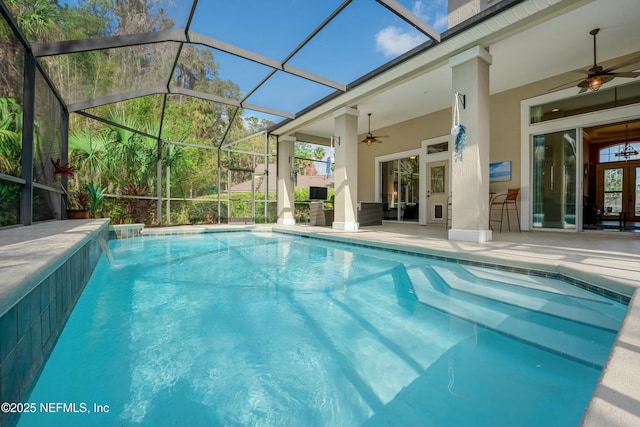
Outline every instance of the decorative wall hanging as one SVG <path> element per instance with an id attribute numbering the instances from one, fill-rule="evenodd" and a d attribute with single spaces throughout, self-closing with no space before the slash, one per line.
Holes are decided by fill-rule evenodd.
<path id="1" fill-rule="evenodd" d="M 459 99 L 462 97 L 464 103 L 465 96 L 460 94 L 456 91 L 454 98 L 453 117 L 453 121 L 451 130 L 451 134 L 455 137 L 454 156 L 455 161 L 463 161 L 463 152 L 466 145 L 466 129 L 464 125 L 460 123 L 459 103 Z"/>

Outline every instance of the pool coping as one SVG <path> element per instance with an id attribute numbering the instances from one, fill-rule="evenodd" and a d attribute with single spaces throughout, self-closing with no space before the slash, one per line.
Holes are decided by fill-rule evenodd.
<path id="1" fill-rule="evenodd" d="M 77 252 L 81 246 L 97 237 L 104 224 L 110 221 L 107 219 L 96 219 L 92 220 L 76 220 L 44 222 L 27 227 L 16 227 L 6 230 L 0 230 L 0 269 L 2 276 L 0 283 L 0 316 L 4 315 L 7 311 L 32 290 L 45 278 L 59 267 Z"/>
<path id="2" fill-rule="evenodd" d="M 627 269 L 622 269 L 618 263 L 613 270 L 621 270 L 616 274 L 585 258 L 585 264 L 569 261 L 563 262 L 555 260 L 509 258 L 508 251 L 486 251 L 493 245 L 485 243 L 442 242 L 446 248 L 429 247 L 421 240 L 404 236 L 398 239 L 384 239 L 380 234 L 365 232 L 348 232 L 319 227 L 307 227 L 266 224 L 268 225 L 188 226 L 165 228 L 145 228 L 141 230 L 141 236 L 164 235 L 177 235 L 235 231 L 279 232 L 284 234 L 303 235 L 350 244 L 354 243 L 385 249 L 481 262 L 555 273 L 588 283 L 593 283 L 594 275 L 600 280 L 597 286 L 630 297 L 629 308 L 581 422 L 583 427 L 610 426 L 640 426 L 640 368 L 640 362 L 640 298 L 637 290 L 640 286 L 640 272 L 636 264 Z M 27 227 L 17 227 L 0 231 L 0 269 L 4 275 L 0 287 L 0 316 L 12 307 L 11 302 L 17 303 L 25 292 L 37 285 L 40 280 L 72 255 L 81 246 L 93 237 L 107 220 L 95 220 L 52 221 Z"/>

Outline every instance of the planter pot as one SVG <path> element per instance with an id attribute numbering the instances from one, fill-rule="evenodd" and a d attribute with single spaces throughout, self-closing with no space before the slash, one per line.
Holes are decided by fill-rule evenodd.
<path id="1" fill-rule="evenodd" d="M 70 219 L 90 219 L 90 211 L 88 210 L 67 210 L 67 218 Z"/>

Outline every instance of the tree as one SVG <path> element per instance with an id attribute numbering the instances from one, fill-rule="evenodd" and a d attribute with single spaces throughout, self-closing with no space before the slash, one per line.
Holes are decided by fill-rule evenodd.
<path id="1" fill-rule="evenodd" d="M 20 176 L 21 167 L 20 163 L 21 155 L 22 119 L 22 107 L 14 98 L 0 98 L 0 173 L 16 176 Z"/>

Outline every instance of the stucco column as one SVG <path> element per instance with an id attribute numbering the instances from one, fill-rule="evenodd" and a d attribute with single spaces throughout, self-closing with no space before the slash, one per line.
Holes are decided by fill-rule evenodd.
<path id="1" fill-rule="evenodd" d="M 462 157 L 454 155 L 451 161 L 452 227 L 448 233 L 449 240 L 456 240 L 482 242 L 492 240 L 492 233 L 489 227 L 489 157 L 490 152 L 489 111 L 490 106 L 489 77 L 489 68 L 492 62 L 492 56 L 483 48 L 478 46 L 450 58 L 449 63 L 452 69 L 452 78 L 453 100 L 457 94 L 464 95 L 464 108 L 462 100 L 458 99 L 460 118 L 460 123 L 466 127 L 466 146 L 461 153 Z M 455 137 L 452 137 L 453 143 L 455 148 Z"/>
<path id="2" fill-rule="evenodd" d="M 294 208 L 294 183 L 291 177 L 294 159 L 294 146 L 296 139 L 294 136 L 280 136 L 278 139 L 278 162 L 277 185 L 277 224 L 290 225 L 295 225 Z"/>
<path id="3" fill-rule="evenodd" d="M 357 220 L 357 195 L 358 151 L 357 117 L 359 116 L 359 111 L 349 107 L 344 107 L 334 112 L 334 133 L 338 138 L 335 145 L 335 183 L 334 216 L 333 228 L 341 230 L 357 230 L 359 226 Z"/>

